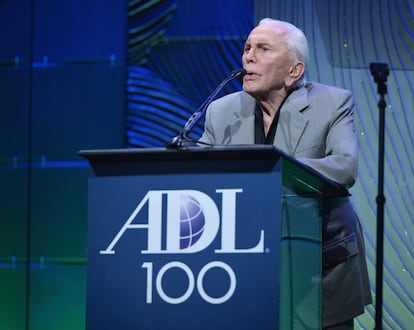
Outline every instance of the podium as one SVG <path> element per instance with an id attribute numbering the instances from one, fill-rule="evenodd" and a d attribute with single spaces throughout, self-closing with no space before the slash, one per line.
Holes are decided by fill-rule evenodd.
<path id="1" fill-rule="evenodd" d="M 210 330 L 233 329 L 241 330 L 262 329 L 321 329 L 321 227 L 320 206 L 326 196 L 346 194 L 346 190 L 271 146 L 249 145 L 173 150 L 161 148 L 135 149 L 87 150 L 78 153 L 90 163 L 88 210 L 86 329 Z"/>

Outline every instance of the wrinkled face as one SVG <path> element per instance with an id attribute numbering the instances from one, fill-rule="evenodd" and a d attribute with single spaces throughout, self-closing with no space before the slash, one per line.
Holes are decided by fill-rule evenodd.
<path id="1" fill-rule="evenodd" d="M 243 66 L 247 73 L 243 79 L 243 90 L 257 98 L 267 98 L 275 92 L 282 91 L 286 91 L 293 83 L 290 73 L 294 64 L 293 60 L 289 52 L 287 44 L 284 40 L 285 30 L 276 24 L 270 23 L 264 23 L 253 29 L 245 43 L 242 59 Z"/>

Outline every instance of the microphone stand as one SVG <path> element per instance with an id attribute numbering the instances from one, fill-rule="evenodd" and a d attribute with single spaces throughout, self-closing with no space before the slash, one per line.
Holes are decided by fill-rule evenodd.
<path id="1" fill-rule="evenodd" d="M 375 330 L 382 330 L 382 312 L 383 290 L 383 256 L 384 234 L 384 206 L 385 202 L 384 189 L 384 151 L 385 129 L 385 110 L 386 106 L 385 97 L 384 97 L 387 92 L 387 87 L 386 83 L 389 72 L 388 64 L 383 63 L 370 63 L 370 69 L 375 81 L 378 85 L 378 93 L 380 97 L 378 104 L 380 114 L 379 119 L 379 125 L 378 174 L 378 194 L 376 198 L 377 208 L 377 244 L 376 267 L 376 290 L 375 313 Z"/>
<path id="2" fill-rule="evenodd" d="M 180 134 L 175 137 L 168 143 L 166 147 L 173 149 L 178 149 L 183 147 L 187 145 L 188 141 L 191 140 L 187 136 L 193 129 L 199 121 L 204 115 L 207 109 L 210 104 L 217 96 L 220 91 L 231 81 L 240 76 L 245 74 L 244 68 L 239 70 L 235 70 L 223 81 L 220 84 L 204 102 L 192 115 L 187 121 Z"/>

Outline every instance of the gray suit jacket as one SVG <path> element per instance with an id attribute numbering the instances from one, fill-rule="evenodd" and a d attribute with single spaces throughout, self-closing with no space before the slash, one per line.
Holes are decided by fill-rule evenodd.
<path id="1" fill-rule="evenodd" d="M 354 102 L 350 92 L 344 89 L 313 83 L 306 83 L 304 86 L 292 92 L 279 110 L 280 114 L 273 145 L 324 175 L 330 179 L 348 187 L 353 185 L 357 176 L 357 136 L 353 121 Z M 348 198 L 336 198 L 332 200 L 325 200 L 323 207 L 323 226 L 322 230 L 323 248 L 323 326 L 330 326 L 350 319 L 362 313 L 365 305 L 371 303 L 371 296 L 367 271 L 363 238 L 359 221 Z M 257 101 L 245 92 L 237 92 L 223 97 L 213 102 L 209 107 L 206 114 L 205 129 L 200 141 L 216 145 L 233 145 L 254 144 L 255 131 L 254 133 L 255 121 L 254 111 Z"/>

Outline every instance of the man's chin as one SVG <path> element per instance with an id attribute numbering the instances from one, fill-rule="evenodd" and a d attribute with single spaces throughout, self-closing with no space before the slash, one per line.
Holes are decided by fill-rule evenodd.
<path id="1" fill-rule="evenodd" d="M 243 90 L 248 93 L 254 93 L 256 90 L 252 85 L 251 83 L 247 82 L 248 83 L 244 82 L 243 85 Z"/>
<path id="2" fill-rule="evenodd" d="M 247 84 L 243 84 L 243 91 L 244 91 L 249 94 L 253 96 L 259 93 L 259 90 L 251 85 Z"/>

